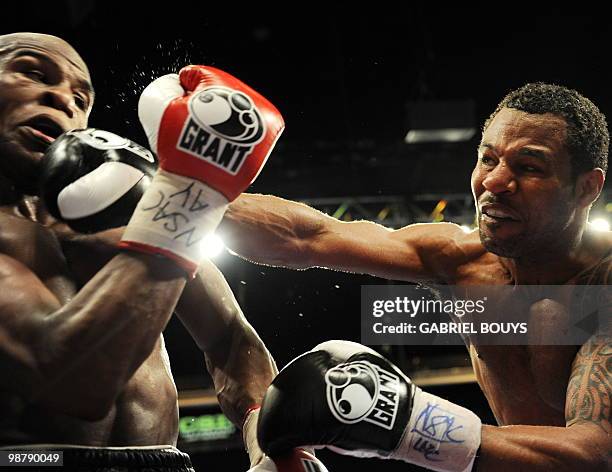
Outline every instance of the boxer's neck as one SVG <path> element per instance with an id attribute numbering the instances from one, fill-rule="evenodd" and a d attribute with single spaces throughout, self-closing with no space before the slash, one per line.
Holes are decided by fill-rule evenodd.
<path id="1" fill-rule="evenodd" d="M 520 285 L 555 285 L 564 284 L 592 263 L 594 255 L 587 238 L 584 237 L 584 226 L 573 234 L 567 235 L 563 242 L 553 246 L 551 245 L 518 258 L 500 258 L 504 266 L 508 269 L 515 284 Z"/>
<path id="2" fill-rule="evenodd" d="M 24 195 L 15 205 L 15 210 L 18 215 L 35 222 L 43 224 L 49 220 L 50 216 L 42 203 L 41 199 L 37 196 Z"/>
<path id="3" fill-rule="evenodd" d="M 35 222 L 45 225 L 51 224 L 54 220 L 46 209 L 40 197 L 34 195 L 30 195 L 21 190 L 12 182 L 7 178 L 0 174 L 0 205 L 4 212 L 28 219 Z"/>
<path id="4" fill-rule="evenodd" d="M 7 201 L 5 200 L 1 203 L 2 211 L 40 224 L 45 226 L 49 226 L 55 222 L 54 218 L 49 214 L 39 196 L 24 195 L 12 201 Z"/>

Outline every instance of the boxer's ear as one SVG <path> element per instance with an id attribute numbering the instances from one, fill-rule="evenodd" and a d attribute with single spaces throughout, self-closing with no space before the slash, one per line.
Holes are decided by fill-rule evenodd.
<path id="1" fill-rule="evenodd" d="M 577 176 L 574 188 L 574 194 L 578 205 L 583 208 L 590 207 L 598 198 L 603 188 L 605 180 L 605 174 L 601 168 L 596 168 L 583 173 Z"/>

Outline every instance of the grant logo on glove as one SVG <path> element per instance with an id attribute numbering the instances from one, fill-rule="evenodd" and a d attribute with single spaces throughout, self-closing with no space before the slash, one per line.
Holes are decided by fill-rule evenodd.
<path id="1" fill-rule="evenodd" d="M 385 370 L 367 361 L 354 361 L 337 366 L 327 371 L 325 377 L 328 406 L 337 420 L 346 424 L 351 424 L 361 421 L 365 421 L 389 430 L 393 428 L 397 414 L 401 386 L 399 377 L 393 373 Z"/>
<path id="2" fill-rule="evenodd" d="M 245 160 L 262 139 L 266 131 L 260 112 L 249 96 L 240 91 L 220 86 L 210 86 L 192 95 L 189 100 L 189 117 L 180 135 L 177 145 L 178 149 L 204 160 L 229 173 L 235 175 L 240 169 Z"/>
<path id="3" fill-rule="evenodd" d="M 158 78 L 146 87 L 139 100 L 138 114 L 152 149 L 158 154 L 159 168 L 149 188 L 140 201 L 124 233 L 120 246 L 128 249 L 163 255 L 173 260 L 193 275 L 203 256 L 199 242 L 215 230 L 230 202 L 239 196 L 256 178 L 284 128 L 284 122 L 278 110 L 266 99 L 250 87 L 226 72 L 207 66 L 190 65 L 182 68 L 178 75 L 171 74 Z"/>

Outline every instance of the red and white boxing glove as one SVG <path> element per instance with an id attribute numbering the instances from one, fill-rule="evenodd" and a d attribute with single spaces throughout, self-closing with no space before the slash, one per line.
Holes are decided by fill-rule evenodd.
<path id="1" fill-rule="evenodd" d="M 317 459 L 314 455 L 302 449 L 297 448 L 286 454 L 272 458 L 265 456 L 260 463 L 248 470 L 248 472 L 329 472 L 324 464 Z"/>
<path id="2" fill-rule="evenodd" d="M 199 243 L 203 238 L 213 232 L 221 220 L 228 204 L 249 186 L 259 173 L 284 128 L 284 122 L 279 112 L 268 100 L 233 76 L 213 67 L 192 65 L 183 68 L 178 75 L 172 74 L 156 79 L 143 92 L 139 100 L 138 113 L 151 147 L 158 155 L 159 169 L 139 203 L 124 233 L 120 247 L 164 255 L 174 260 L 192 274 L 196 271 L 201 257 Z"/>

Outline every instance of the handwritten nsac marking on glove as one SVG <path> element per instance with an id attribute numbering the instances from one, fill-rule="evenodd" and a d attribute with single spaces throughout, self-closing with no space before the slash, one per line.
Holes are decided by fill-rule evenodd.
<path id="1" fill-rule="evenodd" d="M 420 436 L 414 443 L 413 449 L 422 453 L 426 459 L 434 461 L 443 460 L 430 457 L 439 454 L 438 450 L 440 443 L 463 443 L 464 441 L 452 436 L 455 431 L 463 429 L 463 425 L 459 425 L 455 426 L 455 416 L 451 413 L 439 408 L 438 405 L 427 403 L 427 405 L 421 412 L 417 418 L 416 426 L 411 430 Z"/>
<path id="2" fill-rule="evenodd" d="M 164 220 L 163 226 L 165 230 L 171 233 L 178 233 L 172 238 L 176 240 L 185 236 L 187 247 L 200 242 L 204 235 L 195 235 L 196 230 L 196 226 L 187 227 L 190 221 L 190 215 L 201 211 L 209 207 L 209 204 L 200 200 L 202 193 L 201 189 L 196 192 L 193 188 L 195 184 L 192 182 L 185 188 L 166 197 L 163 191 L 158 191 L 160 199 L 155 205 L 144 207 L 142 211 L 156 211 L 152 218 L 154 222 Z"/>

